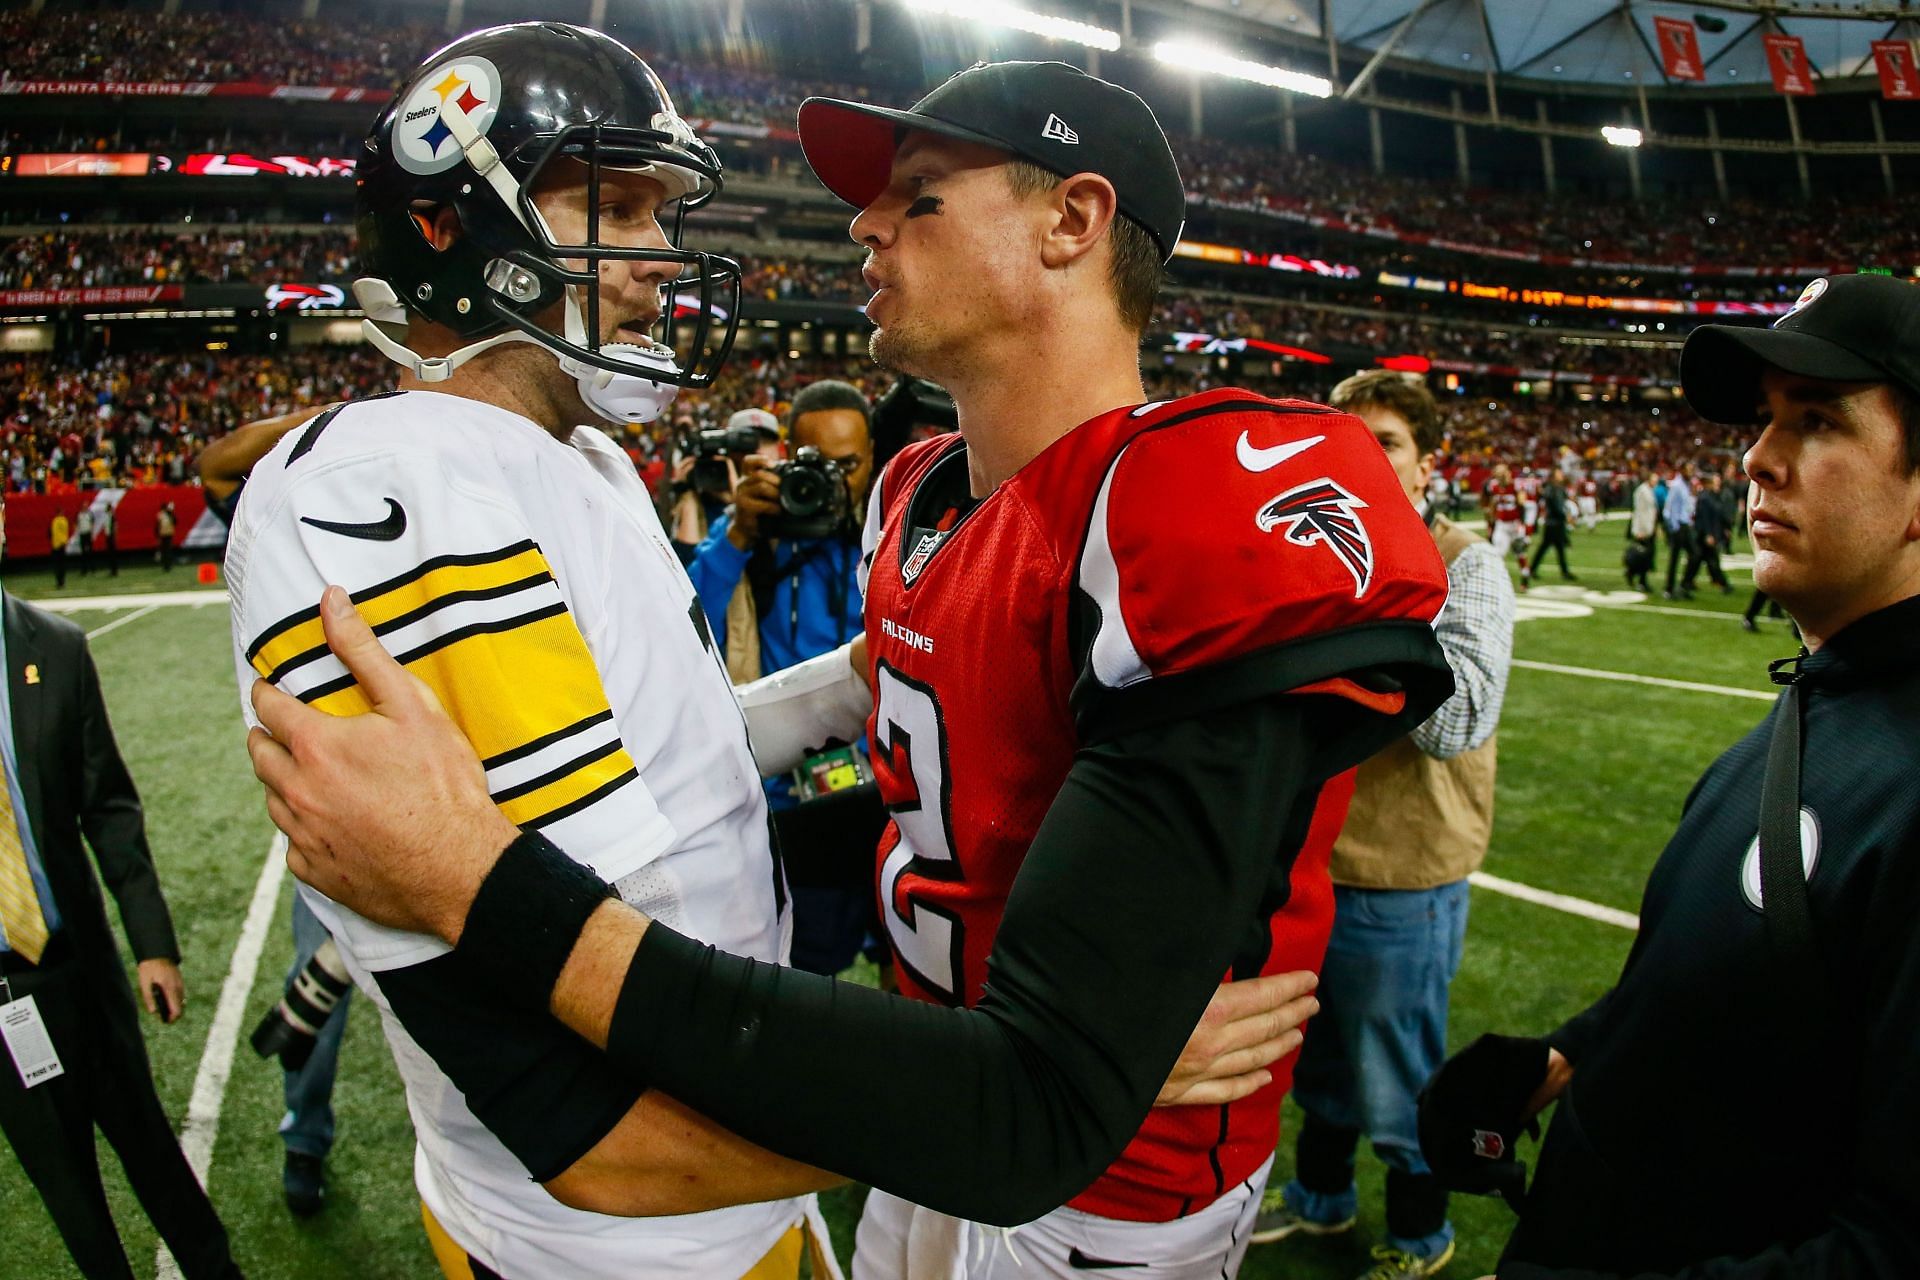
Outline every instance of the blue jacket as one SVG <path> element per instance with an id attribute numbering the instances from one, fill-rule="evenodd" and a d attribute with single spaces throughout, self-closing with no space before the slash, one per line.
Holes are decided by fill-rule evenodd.
<path id="1" fill-rule="evenodd" d="M 771 604 L 758 618 L 763 674 L 781 670 L 844 645 L 862 630 L 862 600 L 858 580 L 861 552 L 857 541 L 846 538 L 771 541 L 776 571 Z M 724 646 L 726 608 L 753 555 L 734 546 L 726 536 L 731 524 L 731 511 L 715 520 L 687 568 L 717 644 Z"/>

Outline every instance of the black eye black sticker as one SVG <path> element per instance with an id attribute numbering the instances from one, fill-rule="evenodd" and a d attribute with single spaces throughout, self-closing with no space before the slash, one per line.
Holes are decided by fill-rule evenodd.
<path id="1" fill-rule="evenodd" d="M 932 214 L 941 214 L 944 201 L 938 196 L 926 195 L 918 198 L 911 204 L 906 212 L 906 217 L 915 218 Z"/>

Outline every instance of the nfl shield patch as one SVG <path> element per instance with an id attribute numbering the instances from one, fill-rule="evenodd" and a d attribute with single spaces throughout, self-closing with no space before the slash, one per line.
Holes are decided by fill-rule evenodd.
<path id="1" fill-rule="evenodd" d="M 923 535 L 906 560 L 902 569 L 903 585 L 911 585 L 921 573 L 931 556 L 943 539 L 943 534 L 936 532 Z"/>
<path id="2" fill-rule="evenodd" d="M 1474 1155 L 1487 1159 L 1498 1160 L 1503 1157 L 1505 1150 L 1503 1138 L 1498 1132 L 1475 1129 L 1473 1135 Z"/>

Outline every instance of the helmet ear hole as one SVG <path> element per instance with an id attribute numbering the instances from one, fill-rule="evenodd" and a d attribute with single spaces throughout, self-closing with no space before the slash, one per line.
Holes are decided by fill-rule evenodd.
<path id="1" fill-rule="evenodd" d="M 459 217 L 450 207 L 425 201 L 416 201 L 409 208 L 408 215 L 425 244 L 438 253 L 452 247 L 459 237 Z M 441 222 L 444 215 L 448 222 Z"/>

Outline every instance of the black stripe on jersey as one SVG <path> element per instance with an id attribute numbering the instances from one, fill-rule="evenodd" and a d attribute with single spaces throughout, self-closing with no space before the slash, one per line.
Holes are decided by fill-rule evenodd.
<path id="1" fill-rule="evenodd" d="M 1346 677 L 1381 692 L 1405 691 L 1411 700 L 1422 692 L 1413 682 L 1424 676 L 1436 679 L 1441 672 L 1430 664 L 1432 633 L 1430 625 L 1414 619 L 1383 619 L 1288 640 L 1197 669 L 1148 679 L 1118 691 L 1101 687 L 1085 662 L 1085 645 L 1074 650 L 1081 672 L 1069 694 L 1069 707 L 1078 728 L 1082 747 L 1158 724 L 1185 719 L 1222 707 L 1288 693 L 1300 686 L 1335 677 Z M 1098 612 L 1090 596 L 1075 584 L 1075 613 Z M 1419 724 L 1415 720 L 1348 763 L 1353 765 Z M 1382 716 L 1381 723 L 1400 723 L 1401 716 Z"/>
<path id="2" fill-rule="evenodd" d="M 915 518 L 925 504 L 940 496 L 937 490 L 940 485 L 959 488 L 954 504 L 955 508 L 964 507 L 956 521 L 944 531 L 928 557 L 928 562 L 945 547 L 986 500 L 972 498 L 964 467 L 956 478 L 950 470 L 956 459 L 964 461 L 967 455 L 967 445 L 955 432 L 955 441 L 930 462 L 915 481 L 901 508 L 900 533 L 897 557 L 903 578 L 905 567 L 915 550 L 914 529 L 933 523 Z M 924 566 L 916 580 L 925 573 Z M 908 588 L 913 584 L 902 582 Z"/>
<path id="3" fill-rule="evenodd" d="M 479 635 L 507 632 L 528 624 L 564 614 L 568 611 L 562 600 L 541 608 L 508 618 L 475 623 L 449 632 L 405 653 L 394 655 L 396 661 L 403 666 L 463 640 Z M 355 678 L 349 674 L 296 695 L 303 703 L 311 703 L 355 684 Z"/>
<path id="4" fill-rule="evenodd" d="M 324 430 L 338 415 L 351 406 L 402 395 L 403 391 L 395 390 L 361 397 L 335 405 L 309 423 L 284 465 L 288 467 L 312 450 Z"/>
<path id="5" fill-rule="evenodd" d="M 610 741 L 556 767 L 542 774 L 492 794 L 495 804 L 504 804 L 568 776 L 624 749 L 621 741 L 617 736 Z"/>
<path id="6" fill-rule="evenodd" d="M 490 770 L 527 757 L 555 743 L 595 725 L 613 719 L 613 711 L 609 708 L 584 718 L 572 724 L 543 735 L 519 746 L 497 754 L 480 762 L 484 770 Z"/>
<path id="7" fill-rule="evenodd" d="M 524 539 L 500 549 L 477 553 L 451 554 L 428 558 L 404 573 L 351 594 L 350 598 L 357 604 L 366 602 L 412 582 L 439 568 L 457 566 L 472 567 L 510 558 L 529 550 L 539 550 L 537 545 L 532 539 Z M 318 603 L 270 624 L 252 643 L 244 654 L 250 663 L 263 647 L 288 630 L 320 618 Z"/>
<path id="8" fill-rule="evenodd" d="M 313 448 L 324 430 L 348 406 L 344 403 L 333 406 L 319 415 L 309 423 L 285 462 L 284 467 L 289 468 Z"/>
<path id="9" fill-rule="evenodd" d="M 384 636 L 405 628 L 440 610 L 462 603 L 502 598 L 551 581 L 551 574 L 543 569 L 522 579 L 486 588 L 472 588 L 450 592 L 371 628 L 376 636 Z M 288 674 L 327 655 L 330 651 L 327 645 L 323 642 L 306 651 L 289 658 L 265 677 L 271 683 L 277 684 Z"/>
<path id="10" fill-rule="evenodd" d="M 571 802 L 521 824 L 523 828 L 536 830 L 561 820 L 592 805 L 638 777 L 637 767 L 629 769 L 601 786 Z"/>
<path id="11" fill-rule="evenodd" d="M 1208 1159 L 1215 1180 L 1214 1197 L 1216 1201 L 1225 1192 L 1224 1171 L 1220 1161 L 1220 1149 L 1227 1140 L 1229 1132 L 1230 1116 L 1230 1107 L 1222 1104 L 1219 1108 L 1220 1116 L 1219 1133 L 1215 1143 L 1209 1150 Z"/>

